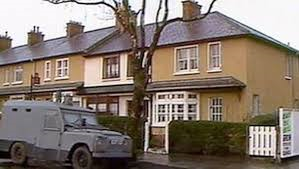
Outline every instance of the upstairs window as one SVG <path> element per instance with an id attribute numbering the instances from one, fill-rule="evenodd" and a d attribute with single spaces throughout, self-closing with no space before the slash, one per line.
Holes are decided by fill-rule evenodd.
<path id="1" fill-rule="evenodd" d="M 21 66 L 17 66 L 15 70 L 14 77 L 14 82 L 22 82 L 23 78 L 23 67 Z"/>
<path id="2" fill-rule="evenodd" d="M 104 79 L 115 78 L 119 78 L 120 76 L 120 57 L 118 56 L 113 56 L 115 57 L 110 57 L 104 58 L 103 62 L 104 74 Z"/>
<path id="3" fill-rule="evenodd" d="M 46 61 L 45 64 L 45 70 L 44 79 L 46 80 L 50 80 L 51 78 L 51 61 Z"/>
<path id="4" fill-rule="evenodd" d="M 199 67 L 198 65 L 199 59 L 198 50 L 198 46 L 192 46 L 188 47 L 176 48 L 176 71 L 177 73 L 186 72 L 194 72 L 198 71 Z"/>
<path id="5" fill-rule="evenodd" d="M 134 67 L 133 68 L 134 64 L 133 66 L 134 58 L 135 57 L 131 54 L 128 55 L 127 64 L 127 77 L 133 77 L 133 73 Z"/>
<path id="6" fill-rule="evenodd" d="M 4 84 L 9 84 L 10 82 L 10 72 L 7 68 L 4 73 Z"/>
<path id="7" fill-rule="evenodd" d="M 56 77 L 59 78 L 64 78 L 69 76 L 69 59 L 58 59 L 60 60 L 56 60 Z"/>
<path id="8" fill-rule="evenodd" d="M 209 43 L 208 46 L 208 55 L 209 53 L 208 59 L 209 63 L 208 64 L 208 70 L 211 71 L 221 71 L 222 64 L 221 51 L 221 43 L 219 42 L 215 42 L 213 43 Z"/>
<path id="9" fill-rule="evenodd" d="M 291 79 L 292 77 L 292 75 L 293 71 L 292 73 L 293 68 L 292 64 L 293 62 L 292 61 L 293 57 L 291 55 L 287 55 L 286 58 L 286 73 L 285 78 L 287 79 Z"/>

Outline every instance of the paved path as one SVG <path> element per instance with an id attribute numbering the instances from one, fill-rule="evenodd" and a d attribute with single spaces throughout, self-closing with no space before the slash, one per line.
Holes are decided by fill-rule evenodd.
<path id="1" fill-rule="evenodd" d="M 242 158 L 237 156 L 221 157 L 200 156 L 190 155 L 174 155 L 170 156 L 164 155 L 146 154 L 140 158 L 140 161 L 158 164 L 171 167 L 175 167 L 183 169 L 299 169 L 299 160 L 291 160 L 287 162 L 281 163 L 283 164 L 278 164 L 272 160 L 255 160 Z"/>
<path id="2" fill-rule="evenodd" d="M 299 169 L 299 159 L 295 160 L 291 160 L 282 164 L 277 164 L 270 160 L 264 161 L 266 160 L 257 160 L 247 159 L 241 158 L 237 156 L 233 157 L 232 156 L 228 157 L 213 157 L 205 156 L 183 155 L 174 155 L 170 156 L 162 155 L 148 154 L 144 154 L 146 155 L 141 156 L 137 165 L 130 169 Z M 56 169 L 70 169 L 70 167 L 63 167 L 55 165 L 53 166 L 49 165 L 42 167 L 20 167 L 12 165 L 9 161 L 0 159 L 0 169 L 51 169 L 55 168 Z"/>

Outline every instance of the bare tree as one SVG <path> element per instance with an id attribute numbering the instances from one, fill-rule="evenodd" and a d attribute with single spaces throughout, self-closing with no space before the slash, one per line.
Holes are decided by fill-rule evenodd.
<path id="1" fill-rule="evenodd" d="M 146 44 L 145 23 L 146 8 L 146 4 L 147 0 L 142 0 L 141 8 L 137 11 L 132 10 L 130 4 L 130 0 L 112 0 L 108 1 L 102 0 L 95 1 L 85 0 L 43 0 L 53 4 L 74 3 L 81 5 L 103 5 L 109 8 L 114 12 L 116 19 L 119 23 L 130 36 L 132 54 L 134 58 L 133 64 L 134 90 L 132 106 L 132 111 L 135 123 L 135 130 L 134 140 L 141 140 L 137 138 L 141 130 L 140 126 L 143 121 L 142 116 L 144 112 L 144 99 L 146 96 L 146 89 L 150 78 L 150 74 L 149 74 L 152 62 L 152 58 L 157 48 L 158 43 L 162 32 L 166 26 L 174 22 L 179 21 L 183 21 L 188 22 L 205 18 L 211 11 L 214 4 L 217 0 L 212 0 L 210 4 L 207 12 L 199 16 L 189 20 L 183 20 L 183 18 L 168 19 L 169 11 L 169 0 L 158 0 L 158 9 L 156 13 L 155 29 L 153 35 L 152 40 L 150 44 Z M 140 142 L 136 144 L 141 144 Z"/>

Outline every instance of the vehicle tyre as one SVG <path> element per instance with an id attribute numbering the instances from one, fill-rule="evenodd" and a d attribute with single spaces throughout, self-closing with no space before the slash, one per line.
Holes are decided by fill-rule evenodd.
<path id="1" fill-rule="evenodd" d="M 20 165 L 25 165 L 27 161 L 27 153 L 26 146 L 22 143 L 18 142 L 13 144 L 10 150 L 10 156 L 13 163 Z"/>
<path id="2" fill-rule="evenodd" d="M 72 160 L 71 158 L 72 165 L 74 169 L 92 169 L 93 165 L 93 160 L 92 156 L 90 152 L 86 146 L 81 146 L 76 149 L 72 155 Z"/>

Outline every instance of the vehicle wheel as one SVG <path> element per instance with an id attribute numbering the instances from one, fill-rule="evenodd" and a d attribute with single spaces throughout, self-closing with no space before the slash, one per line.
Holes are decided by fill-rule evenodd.
<path id="1" fill-rule="evenodd" d="M 93 163 L 93 159 L 91 154 L 87 148 L 88 147 L 82 146 L 78 148 L 74 151 L 74 152 L 72 156 L 72 165 L 74 169 L 92 169 Z"/>
<path id="2" fill-rule="evenodd" d="M 21 143 L 17 142 L 19 143 L 14 143 L 11 148 L 10 151 L 10 155 L 12 162 L 19 165 L 23 165 L 26 164 L 27 158 L 27 151 L 25 145 L 22 143 Z"/>

